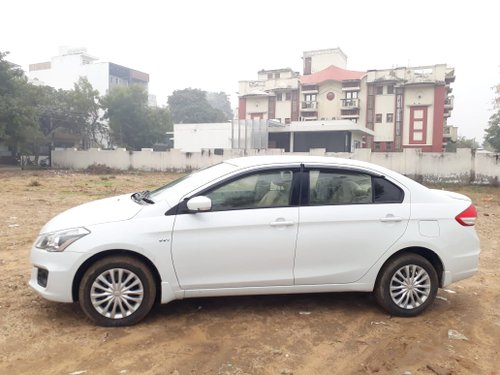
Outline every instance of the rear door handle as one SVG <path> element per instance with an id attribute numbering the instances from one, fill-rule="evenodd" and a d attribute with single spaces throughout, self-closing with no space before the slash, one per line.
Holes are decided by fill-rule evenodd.
<path id="1" fill-rule="evenodd" d="M 277 220 L 270 223 L 271 228 L 272 227 L 276 227 L 289 226 L 294 225 L 294 223 L 293 221 Z"/>
<path id="2" fill-rule="evenodd" d="M 403 219 L 400 217 L 395 216 L 391 215 L 386 215 L 388 216 L 378 219 L 382 222 L 401 222 Z"/>

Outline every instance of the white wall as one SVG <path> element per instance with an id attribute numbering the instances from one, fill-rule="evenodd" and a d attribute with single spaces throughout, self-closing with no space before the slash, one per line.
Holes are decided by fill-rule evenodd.
<path id="1" fill-rule="evenodd" d="M 278 101 L 277 99 L 276 104 L 275 119 L 280 119 L 284 124 L 285 118 L 290 118 L 291 120 L 291 100 L 286 100 Z M 284 99 L 285 95 L 283 92 L 283 97 Z"/>
<path id="2" fill-rule="evenodd" d="M 377 142 L 394 142 L 394 130 L 395 108 L 395 95 L 391 94 L 386 94 L 387 86 L 384 86 L 384 95 L 375 95 L 375 114 L 382 114 L 382 122 L 380 123 L 375 122 L 374 127 L 375 132 L 374 141 Z M 393 113 L 393 120 L 390 124 L 386 122 L 387 117 L 387 113 Z"/>
<path id="3" fill-rule="evenodd" d="M 267 119 L 268 114 L 268 107 L 269 101 L 268 96 L 254 96 L 250 97 L 247 97 L 246 106 L 246 119 L 251 119 L 251 113 L 263 113 L 263 119 Z"/>
<path id="4" fill-rule="evenodd" d="M 174 124 L 174 148 L 186 152 L 199 152 L 203 149 L 212 149 L 219 148 L 226 149 L 231 148 L 231 122 L 225 123 L 214 123 L 192 124 Z"/>
<path id="5" fill-rule="evenodd" d="M 500 179 L 500 155 L 491 154 L 475 153 L 468 149 L 460 149 L 455 153 L 424 153 L 414 149 L 406 149 L 402 152 L 388 153 L 372 152 L 368 149 L 357 149 L 352 153 L 325 153 L 323 149 L 314 150 L 314 155 L 334 156 L 366 161 L 386 167 L 411 177 L 426 182 L 473 183 L 485 183 L 498 184 Z M 195 153 L 188 153 L 173 149 L 167 152 L 155 152 L 150 149 L 143 149 L 143 151 L 128 151 L 124 149 L 112 150 L 106 150 L 92 149 L 84 151 L 78 151 L 74 149 L 52 150 L 52 163 L 54 168 L 63 168 L 84 169 L 94 164 L 103 164 L 116 169 L 122 170 L 135 169 L 153 171 L 183 171 L 196 169 L 212 165 L 226 159 L 243 156 L 286 154 L 281 150 L 274 149 L 264 150 L 244 150 L 228 149 L 222 150 L 222 154 L 215 154 L 213 150 L 205 150 Z"/>
<path id="6" fill-rule="evenodd" d="M 311 74 L 322 70 L 332 65 L 345 69 L 347 65 L 347 58 L 337 49 L 332 49 L 330 50 L 310 51 L 304 53 L 304 57 L 311 57 Z"/>
<path id="7" fill-rule="evenodd" d="M 342 83 L 338 81 L 328 81 L 320 84 L 319 87 L 319 91 L 317 95 L 318 107 L 318 119 L 324 118 L 327 119 L 331 119 L 333 118 L 340 119 L 340 114 L 341 100 L 343 97 L 342 87 Z M 327 94 L 332 91 L 335 95 L 335 98 L 331 101 L 327 99 Z M 304 96 L 303 94 L 301 100 L 304 100 Z"/>

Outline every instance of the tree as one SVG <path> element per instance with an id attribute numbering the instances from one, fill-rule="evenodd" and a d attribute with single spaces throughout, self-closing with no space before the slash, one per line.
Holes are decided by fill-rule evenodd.
<path id="1" fill-rule="evenodd" d="M 51 87 L 45 86 L 38 87 L 40 98 L 43 98 L 39 108 L 40 116 L 40 127 L 44 135 L 53 142 L 54 138 L 58 138 L 56 132 L 59 137 L 71 135 L 84 149 L 93 146 L 97 146 L 101 147 L 104 145 L 109 133 L 107 125 L 102 121 L 103 112 L 101 108 L 99 95 L 98 91 L 93 89 L 87 78 L 81 77 L 72 90 L 57 90 Z"/>
<path id="2" fill-rule="evenodd" d="M 491 116 L 489 122 L 489 127 L 485 129 L 485 138 L 484 136 L 485 143 L 492 147 L 495 152 L 500 152 L 500 110 Z"/>
<path id="3" fill-rule="evenodd" d="M 69 92 L 70 105 L 74 115 L 78 117 L 80 127 L 79 131 L 83 138 L 84 144 L 91 144 L 102 147 L 105 142 L 104 141 L 108 136 L 108 128 L 105 123 L 101 121 L 103 115 L 100 103 L 100 99 L 99 92 L 93 88 L 87 78 L 81 77 L 78 82 L 74 84 L 73 90 Z"/>
<path id="4" fill-rule="evenodd" d="M 102 99 L 102 104 L 106 111 L 105 118 L 109 119 L 109 124 L 111 132 L 111 138 L 113 142 L 120 146 L 135 149 L 139 149 L 143 147 L 151 147 L 156 143 L 164 141 L 167 131 L 172 129 L 172 124 L 168 111 L 164 108 L 151 108 L 147 106 L 148 95 L 144 87 L 140 85 L 133 85 L 129 86 L 117 86 L 110 90 L 109 94 Z"/>
<path id="5" fill-rule="evenodd" d="M 0 141 L 5 142 L 14 153 L 20 152 L 25 148 L 27 141 L 39 134 L 37 124 L 38 126 L 36 106 L 39 100 L 32 85 L 29 85 L 25 76 L 21 69 L 6 60 L 7 53 L 0 52 Z"/>
<path id="6" fill-rule="evenodd" d="M 457 141 L 455 144 L 457 149 L 458 148 L 464 148 L 477 149 L 479 146 L 478 142 L 476 142 L 475 138 L 467 138 L 464 136 L 459 136 Z"/>
<path id="7" fill-rule="evenodd" d="M 223 112 L 227 120 L 233 119 L 233 112 L 231 108 L 231 104 L 226 93 L 222 92 L 207 92 L 206 96 L 207 100 L 212 107 L 219 110 Z"/>
<path id="8" fill-rule="evenodd" d="M 490 118 L 488 128 L 485 129 L 485 135 L 484 139 L 487 146 L 491 146 L 496 152 L 500 152 L 500 84 L 495 87 L 495 92 L 494 107 L 496 111 Z"/>
<path id="9" fill-rule="evenodd" d="M 204 90 L 187 88 L 182 90 L 175 90 L 168 99 L 168 104 L 173 123 L 207 123 L 226 122 L 231 118 L 226 116 L 222 110 L 214 108 L 207 99 L 207 94 Z"/>

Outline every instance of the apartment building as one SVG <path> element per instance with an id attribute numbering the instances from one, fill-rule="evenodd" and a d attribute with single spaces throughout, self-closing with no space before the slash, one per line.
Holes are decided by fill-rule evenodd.
<path id="1" fill-rule="evenodd" d="M 61 47 L 59 51 L 59 55 L 52 57 L 50 61 L 31 64 L 29 66 L 28 77 L 32 83 L 51 86 L 55 88 L 68 90 L 73 88 L 74 83 L 78 82 L 80 77 L 86 77 L 95 89 L 99 91 L 100 95 L 106 95 L 111 88 L 115 86 L 135 84 L 139 84 L 144 85 L 147 89 L 149 81 L 149 74 L 117 64 L 109 62 L 101 62 L 95 57 L 87 53 L 86 48 L 77 48 Z"/>
<path id="2" fill-rule="evenodd" d="M 267 70 L 259 70 L 257 80 L 239 82 L 239 98 L 238 119 L 274 119 L 280 121 L 285 124 L 289 124 L 292 121 L 297 121 L 299 117 L 299 81 L 300 73 L 288 68 L 283 69 Z"/>
<path id="3" fill-rule="evenodd" d="M 299 122 L 302 129 L 307 129 L 307 123 L 313 120 L 315 128 L 321 122 L 333 125 L 335 121 L 348 120 L 357 125 L 357 137 L 352 137 L 355 148 L 370 148 L 375 151 L 400 151 L 404 148 L 419 148 L 425 152 L 440 152 L 456 132 L 456 128 L 446 126 L 453 107 L 452 84 L 455 78 L 453 69 L 443 64 L 415 67 L 404 67 L 378 70 L 360 71 L 347 70 L 347 55 L 339 48 L 303 52 L 303 74 L 299 75 L 290 68 L 259 71 L 257 81 L 240 81 L 239 94 L 239 119 L 273 119 L 286 125 L 292 122 Z M 335 134 L 331 133 L 323 136 L 335 137 Z M 346 133 L 351 131 L 346 127 Z M 338 122 L 335 127 L 343 123 Z"/>

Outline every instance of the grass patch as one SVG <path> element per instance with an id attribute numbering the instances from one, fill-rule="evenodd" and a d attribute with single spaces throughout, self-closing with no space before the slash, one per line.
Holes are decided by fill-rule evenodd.
<path id="1" fill-rule="evenodd" d="M 85 169 L 84 172 L 91 174 L 102 175 L 110 175 L 117 174 L 121 173 L 121 171 L 102 164 L 93 164 Z"/>

